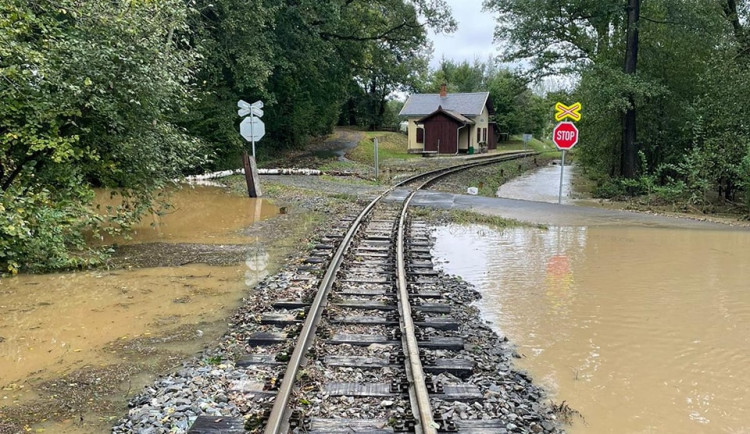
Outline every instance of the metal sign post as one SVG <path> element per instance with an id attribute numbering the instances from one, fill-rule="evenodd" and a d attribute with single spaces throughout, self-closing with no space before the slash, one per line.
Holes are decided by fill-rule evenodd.
<path id="1" fill-rule="evenodd" d="M 563 178 L 565 163 L 565 157 L 566 151 L 572 149 L 578 142 L 578 134 L 579 132 L 576 126 L 571 122 L 566 122 L 564 121 L 557 124 L 553 130 L 553 141 L 557 148 L 562 151 L 559 193 L 558 200 L 558 204 L 561 204 L 562 191 L 563 185 Z"/>
<path id="2" fill-rule="evenodd" d="M 378 140 L 379 139 L 375 138 L 373 139 L 374 145 L 374 165 L 375 181 L 377 182 L 379 174 L 378 145 Z"/>
<path id="3" fill-rule="evenodd" d="M 252 158 L 247 153 L 247 151 L 243 151 L 243 162 L 249 197 L 257 197 L 261 196 L 260 184 L 255 159 L 256 154 L 255 149 L 255 142 L 260 140 L 265 134 L 265 126 L 260 118 L 264 114 L 262 109 L 264 105 L 262 101 L 256 101 L 253 105 L 241 100 L 237 104 L 239 108 L 238 113 L 239 116 L 247 116 L 240 124 L 240 132 L 242 136 L 252 144 Z"/>
<path id="4" fill-rule="evenodd" d="M 251 135 L 252 153 L 252 157 L 254 158 L 256 157 L 255 148 L 254 124 L 255 119 L 252 113 L 251 112 L 250 117 L 250 121 L 251 119 L 250 126 Z"/>
<path id="5" fill-rule="evenodd" d="M 559 191 L 558 200 L 558 204 L 561 204 L 562 191 L 563 187 L 563 178 L 565 163 L 565 156 L 566 152 L 563 148 L 562 153 L 562 159 L 561 163 L 560 180 Z"/>

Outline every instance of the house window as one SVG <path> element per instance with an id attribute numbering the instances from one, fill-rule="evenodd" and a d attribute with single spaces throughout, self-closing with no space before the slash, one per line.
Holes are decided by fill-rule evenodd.
<path id="1" fill-rule="evenodd" d="M 487 134 L 488 130 L 487 128 L 483 128 L 483 141 L 486 142 L 487 142 Z"/>
<path id="2" fill-rule="evenodd" d="M 424 128 L 418 127 L 417 126 L 416 138 L 416 142 L 420 144 L 423 144 L 424 142 Z"/>
<path id="3" fill-rule="evenodd" d="M 481 128 L 477 128 L 477 142 L 480 142 L 481 140 Z"/>

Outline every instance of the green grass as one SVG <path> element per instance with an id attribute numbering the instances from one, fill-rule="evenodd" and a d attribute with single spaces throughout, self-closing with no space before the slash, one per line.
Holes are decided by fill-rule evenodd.
<path id="1" fill-rule="evenodd" d="M 417 158 L 421 158 L 420 154 L 409 154 L 407 151 L 408 143 L 406 135 L 400 133 L 375 131 L 376 132 L 364 132 L 365 138 L 352 150 L 347 154 L 347 158 L 363 164 L 372 165 L 374 160 L 374 152 L 373 139 L 378 138 L 378 155 L 380 163 L 386 160 L 403 160 Z"/>
<path id="2" fill-rule="evenodd" d="M 532 225 L 515 220 L 496 216 L 481 214 L 473 211 L 465 210 L 449 210 L 452 222 L 459 224 L 479 224 L 497 228 L 522 227 L 535 227 L 543 229 L 546 229 L 546 226 L 540 225 Z"/>
<path id="3" fill-rule="evenodd" d="M 326 163 L 319 166 L 318 169 L 324 171 L 352 171 L 357 172 L 363 169 L 363 164 L 357 162 L 351 161 L 340 161 L 336 160 L 334 161 L 330 161 Z M 372 165 L 372 160 L 369 164 Z"/>
<path id="4" fill-rule="evenodd" d="M 536 138 L 532 138 L 532 140 L 527 144 L 527 148 L 541 153 L 545 156 L 550 155 L 550 156 L 559 155 L 559 152 L 551 140 L 547 139 L 540 140 Z M 523 140 L 521 135 L 513 135 L 509 141 L 498 143 L 498 150 L 518 150 L 524 148 Z"/>

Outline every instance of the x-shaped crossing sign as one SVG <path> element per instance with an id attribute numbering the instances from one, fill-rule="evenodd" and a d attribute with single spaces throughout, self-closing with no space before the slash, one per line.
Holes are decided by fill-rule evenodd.
<path id="1" fill-rule="evenodd" d="M 580 121 L 581 117 L 580 111 L 582 107 L 581 103 L 576 102 L 570 106 L 567 106 L 563 104 L 558 102 L 555 106 L 556 111 L 555 118 L 556 121 L 562 121 L 568 118 L 574 121 Z"/>

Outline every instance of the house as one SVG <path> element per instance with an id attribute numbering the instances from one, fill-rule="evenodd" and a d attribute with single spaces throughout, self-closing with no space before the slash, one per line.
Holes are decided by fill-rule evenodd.
<path id="1" fill-rule="evenodd" d="M 408 153 L 425 153 L 456 154 L 460 152 L 478 152 L 484 149 L 495 149 L 497 145 L 496 124 L 490 121 L 490 117 L 494 112 L 488 92 L 466 93 L 447 93 L 444 84 L 439 94 L 414 94 L 409 97 L 399 115 L 407 118 L 408 126 Z"/>

